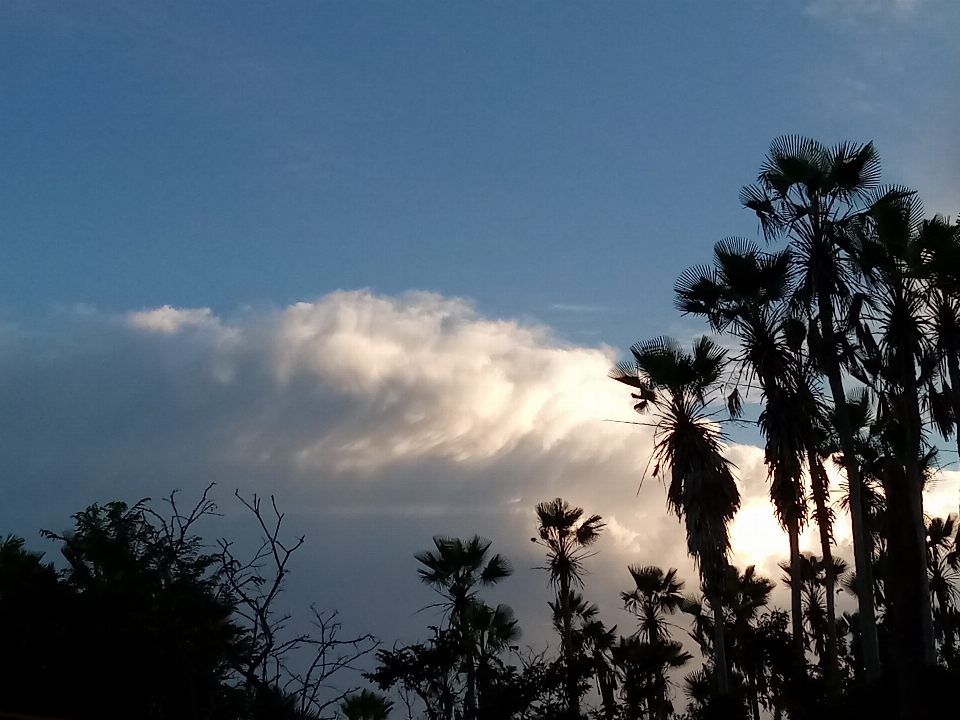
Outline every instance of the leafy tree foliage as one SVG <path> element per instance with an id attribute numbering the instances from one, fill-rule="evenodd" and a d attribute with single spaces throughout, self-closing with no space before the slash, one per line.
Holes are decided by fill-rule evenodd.
<path id="1" fill-rule="evenodd" d="M 332 614 L 318 615 L 326 624 L 320 638 L 304 635 L 284 639 L 265 653 L 271 664 L 284 664 L 284 650 L 305 645 L 312 647 L 325 670 L 317 674 L 317 661 L 303 674 L 294 670 L 262 680 L 245 673 L 263 652 L 263 640 L 239 610 L 244 600 L 228 582 L 222 554 L 210 551 L 193 529 L 198 521 L 217 510 L 205 493 L 192 511 L 182 513 L 173 494 L 169 499 L 170 513 L 162 517 L 145 500 L 132 506 L 119 502 L 91 506 L 74 516 L 75 529 L 63 534 L 43 531 L 44 537 L 59 542 L 66 567 L 58 571 L 39 554 L 27 551 L 21 538 L 8 537 L 0 546 L 0 664 L 0 709 L 73 718 L 142 718 L 239 719 L 313 717 L 337 700 L 321 693 L 320 682 L 327 683 L 331 674 L 374 648 L 370 636 L 338 641 Z M 254 571 L 251 584 L 270 584 L 266 575 Z"/>

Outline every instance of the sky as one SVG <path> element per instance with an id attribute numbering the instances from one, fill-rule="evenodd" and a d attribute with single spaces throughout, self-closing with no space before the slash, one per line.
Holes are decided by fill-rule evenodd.
<path id="1" fill-rule="evenodd" d="M 210 481 L 224 517 L 211 519 L 210 533 L 252 539 L 253 529 L 232 492 L 275 494 L 292 536 L 307 535 L 290 583 L 290 603 L 340 609 L 347 626 L 385 638 L 414 640 L 434 618 L 416 611 L 434 599 L 416 580 L 414 555 L 436 534 L 484 535 L 513 560 L 518 572 L 488 597 L 513 603 L 532 645 L 550 638 L 544 605 L 551 595 L 532 536 L 534 504 L 558 496 L 604 516 L 607 527 L 588 568 L 587 592 L 623 630 L 632 622 L 617 606 L 629 563 L 676 566 L 695 587 L 680 525 L 666 513 L 662 486 L 642 477 L 651 446 L 650 429 L 607 421 L 633 419 L 627 390 L 606 378 L 607 370 L 631 343 L 666 332 L 687 340 L 705 329 L 672 309 L 672 282 L 686 267 L 706 260 L 715 241 L 730 235 L 757 236 L 756 222 L 736 201 L 740 187 L 754 179 L 771 139 L 795 132 L 830 143 L 874 140 L 884 163 L 884 180 L 916 188 L 929 213 L 960 214 L 960 5 L 953 0 L 757 0 L 721 3 L 584 2 L 15 2 L 0 0 L 0 533 L 15 532 L 49 553 L 36 529 L 64 530 L 71 514 L 94 502 L 162 497 L 175 488 L 194 499 Z M 730 445 L 745 500 L 733 530 L 735 563 L 756 563 L 773 578 L 787 545 L 766 504 L 765 472 L 754 432 L 737 432 Z M 955 511 L 959 475 L 948 470 L 927 499 L 930 512 Z"/>

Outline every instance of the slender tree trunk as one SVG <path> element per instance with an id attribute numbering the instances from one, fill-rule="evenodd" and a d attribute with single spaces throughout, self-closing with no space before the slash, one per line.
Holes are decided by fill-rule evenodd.
<path id="1" fill-rule="evenodd" d="M 909 524 L 916 536 L 912 538 L 911 581 L 917 583 L 919 594 L 919 617 L 923 649 L 923 663 L 928 666 L 936 665 L 936 645 L 932 619 L 932 611 L 926 557 L 926 535 L 923 508 L 923 481 L 920 463 L 922 436 L 919 396 L 914 358 L 907 345 L 901 349 L 903 392 L 902 404 L 905 423 L 903 458 L 909 498 Z"/>
<path id="2" fill-rule="evenodd" d="M 831 523 L 827 495 L 827 478 L 825 469 L 814 451 L 809 451 L 808 457 L 811 479 L 811 484 L 819 533 L 822 559 L 825 567 L 827 626 L 826 648 L 827 656 L 825 664 L 827 677 L 832 683 L 838 680 L 838 640 L 836 624 L 835 596 L 836 578 L 831 545 Z"/>
<path id="3" fill-rule="evenodd" d="M 477 702 L 476 693 L 476 669 L 474 659 L 472 656 L 468 658 L 466 675 L 467 679 L 464 703 L 464 720 L 476 720 L 476 715 Z"/>
<path id="4" fill-rule="evenodd" d="M 667 685 L 665 676 L 658 679 L 657 704 L 656 720 L 668 720 L 668 714 Z"/>
<path id="5" fill-rule="evenodd" d="M 601 656 L 595 654 L 595 668 L 604 714 L 605 720 L 613 720 L 616 713 L 616 705 L 613 682 L 610 671 Z"/>
<path id="6" fill-rule="evenodd" d="M 924 641 L 920 618 L 923 595 L 916 578 L 913 523 L 909 484 L 903 467 L 897 462 L 889 462 L 884 471 L 883 477 L 887 498 L 888 541 L 887 546 L 888 576 L 886 580 L 889 622 L 894 648 L 893 663 L 897 673 L 897 692 L 900 710 L 899 715 L 902 720 L 910 720 L 924 715 L 922 710 L 924 699 L 922 684 L 924 664 Z"/>
<path id="7" fill-rule="evenodd" d="M 442 711 L 444 720 L 453 720 L 454 713 L 453 702 L 451 698 L 446 698 L 443 703 L 442 707 Z"/>
<path id="8" fill-rule="evenodd" d="M 729 694 L 729 673 L 725 643 L 724 622 L 721 600 L 718 593 L 716 591 L 710 599 L 714 622 L 714 646 L 717 680 L 719 693 L 725 696 Z"/>
<path id="9" fill-rule="evenodd" d="M 836 422 L 850 493 L 850 508 L 857 579 L 857 591 L 866 681 L 871 684 L 880 681 L 881 670 L 873 596 L 873 576 L 871 562 L 870 539 L 867 533 L 864 519 L 862 497 L 862 478 L 856 457 L 854 437 L 849 417 L 837 353 L 837 343 L 833 323 L 833 310 L 830 296 L 818 291 L 818 303 L 821 333 L 825 350 L 823 359 L 835 408 Z"/>
<path id="10" fill-rule="evenodd" d="M 957 348 L 951 348 L 948 353 L 947 358 L 951 387 L 951 397 L 955 424 L 955 434 L 958 456 L 958 462 L 960 462 L 960 358 Z"/>
<path id="11" fill-rule="evenodd" d="M 580 718 L 578 685 L 575 672 L 575 667 L 572 639 L 572 612 L 570 604 L 570 579 L 564 576 L 560 580 L 560 605 L 562 617 L 562 636 L 563 654 L 565 658 L 567 671 L 565 681 L 565 688 L 569 714 L 571 718 Z"/>
<path id="12" fill-rule="evenodd" d="M 751 708 L 753 720 L 761 720 L 760 714 L 759 697 L 759 693 L 757 685 L 756 674 L 753 672 L 748 673 L 750 698 Z"/>
<path id="13" fill-rule="evenodd" d="M 804 645 L 802 603 L 800 568 L 799 531 L 799 522 L 797 518 L 788 518 L 788 531 L 790 558 L 791 592 L 791 614 L 793 639 L 798 658 L 802 659 L 805 651 Z"/>

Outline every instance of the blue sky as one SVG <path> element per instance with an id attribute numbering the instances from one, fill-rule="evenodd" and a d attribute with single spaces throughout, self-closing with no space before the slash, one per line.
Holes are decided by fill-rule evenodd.
<path id="1" fill-rule="evenodd" d="M 876 140 L 888 180 L 915 187 L 931 212 L 960 213 L 960 4 L 953 0 L 744 0 L 740 2 L 125 2 L 0 2 L 0 534 L 19 533 L 43 550 L 36 528 L 62 529 L 86 503 L 161 497 L 177 486 L 193 498 L 212 480 L 225 517 L 210 532 L 249 536 L 231 492 L 276 494 L 294 534 L 308 535 L 292 586 L 296 603 L 341 609 L 346 626 L 412 641 L 434 619 L 415 612 L 434 599 L 416 580 L 414 556 L 437 533 L 490 536 L 519 569 L 499 599 L 514 604 L 531 644 L 545 643 L 553 633 L 543 611 L 550 592 L 530 540 L 534 504 L 560 495 L 608 522 L 586 590 L 625 632 L 632 622 L 617 605 L 629 562 L 677 567 L 692 580 L 682 532 L 655 481 L 636 491 L 652 445 L 649 429 L 602 421 L 633 418 L 627 392 L 604 377 L 619 348 L 662 332 L 688 337 L 702 328 L 672 310 L 672 284 L 683 268 L 708 259 L 713 243 L 728 235 L 756 236 L 756 224 L 737 202 L 739 188 L 752 181 L 773 137 L 797 132 L 826 142 Z M 761 450 L 746 443 L 731 447 L 745 502 L 733 529 L 734 560 L 776 577 L 787 546 L 770 513 Z M 955 511 L 958 473 L 946 473 L 927 503 L 933 513 Z M 842 555 L 850 539 L 837 529 Z"/>
<path id="2" fill-rule="evenodd" d="M 671 282 L 685 266 L 702 260 L 718 238 L 757 230 L 736 199 L 740 186 L 752 180 L 770 141 L 780 133 L 802 133 L 826 141 L 875 139 L 884 159 L 887 180 L 913 184 L 937 211 L 957 213 L 960 145 L 960 43 L 955 42 L 960 7 L 945 0 L 839 0 L 816 2 L 751 0 L 729 3 L 434 2 L 178 3 L 5 3 L 0 34 L 2 122 L 0 126 L 0 305 L 15 316 L 81 302 L 116 311 L 168 304 L 230 312 L 243 305 L 283 305 L 338 289 L 366 287 L 388 295 L 414 288 L 470 298 L 491 315 L 536 318 L 579 340 L 621 345 L 671 327 Z"/>

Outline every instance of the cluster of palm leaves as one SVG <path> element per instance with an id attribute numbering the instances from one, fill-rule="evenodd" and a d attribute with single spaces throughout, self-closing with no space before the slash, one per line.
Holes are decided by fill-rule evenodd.
<path id="1" fill-rule="evenodd" d="M 709 595 L 686 594 L 677 570 L 638 565 L 628 566 L 632 586 L 620 596 L 623 608 L 635 618 L 636 628 L 626 636 L 602 620 L 597 606 L 583 597 L 585 564 L 605 526 L 601 518 L 558 498 L 536 506 L 537 535 L 530 539 L 545 549 L 547 562 L 544 567 L 556 596 L 548 603 L 559 640 L 557 656 L 518 651 L 519 629 L 508 606 L 491 607 L 478 597 L 479 590 L 510 576 L 510 564 L 500 555 L 490 554 L 491 542 L 475 536 L 467 540 L 435 537 L 435 549 L 417 554 L 420 579 L 441 594 L 442 626 L 431 627 L 432 637 L 426 642 L 378 652 L 378 669 L 365 675 L 382 689 L 399 692 L 410 717 L 445 720 L 461 718 L 535 720 L 663 720 L 677 716 L 677 674 L 694 662 L 690 640 L 700 649 L 703 666 L 685 677 L 688 718 L 738 717 L 749 707 L 757 719 L 762 709 L 781 713 L 791 706 L 791 679 L 796 659 L 784 612 L 767 607 L 774 584 L 748 567 L 742 574 L 727 564 L 716 576 Z M 712 691 L 719 674 L 718 648 L 724 648 L 729 663 L 726 696 Z M 812 635 L 822 629 L 813 606 L 823 594 L 806 588 L 812 598 L 806 611 Z M 815 570 L 804 582 L 822 590 L 822 579 Z M 816 559 L 804 556 L 804 562 L 819 569 Z"/>
<path id="2" fill-rule="evenodd" d="M 500 653 L 513 647 L 520 634 L 512 609 L 503 603 L 492 608 L 478 597 L 479 588 L 492 586 L 513 573 L 509 560 L 498 554 L 490 555 L 491 542 L 476 535 L 467 540 L 437 536 L 434 540 L 435 549 L 417 554 L 420 579 L 439 592 L 444 599 L 439 603 L 445 615 L 445 626 L 431 628 L 434 636 L 430 642 L 378 653 L 379 668 L 368 677 L 385 689 L 398 686 L 405 698 L 415 697 L 421 701 L 430 720 L 450 720 L 455 716 L 468 720 L 490 716 L 489 707 L 498 707 L 516 699 L 502 697 L 515 693 L 520 683 L 513 670 L 500 661 Z"/>
<path id="3" fill-rule="evenodd" d="M 741 203 L 756 214 L 768 247 L 737 237 L 716 244 L 712 263 L 691 268 L 676 281 L 676 305 L 683 312 L 705 318 L 713 332 L 734 337 L 737 350 L 727 351 L 708 338 L 699 339 L 689 353 L 667 337 L 633 345 L 633 362 L 619 364 L 611 376 L 635 388 L 636 411 L 655 415 L 654 476 L 665 476 L 668 506 L 685 521 L 689 552 L 699 564 L 703 588 L 719 628 L 721 597 L 729 547 L 728 526 L 739 505 L 738 489 L 725 456 L 717 408 L 725 404 L 731 419 L 739 418 L 752 391 L 760 406 L 757 423 L 763 436 L 772 505 L 788 536 L 791 633 L 799 666 L 804 666 L 812 636 L 822 675 L 836 689 L 844 682 L 839 629 L 856 625 L 856 677 L 874 687 L 886 673 L 895 677 L 902 717 L 912 717 L 929 697 L 929 679 L 937 666 L 956 664 L 956 560 L 952 519 L 929 523 L 923 511 L 923 491 L 936 473 L 939 440 L 960 439 L 960 226 L 938 216 L 924 221 L 918 198 L 904 187 L 880 185 L 880 163 L 872 144 L 843 143 L 831 149 L 804 137 L 782 137 L 773 143 L 756 183 L 742 190 Z M 849 579 L 859 607 L 851 623 L 837 617 L 834 599 L 843 568 L 834 556 L 834 512 L 828 468 L 842 470 L 852 531 L 854 572 Z M 724 635 L 715 631 L 715 693 L 732 693 Z M 816 563 L 800 554 L 799 533 L 808 522 L 818 527 L 821 554 Z M 824 607 L 813 628 L 803 605 Z"/>

